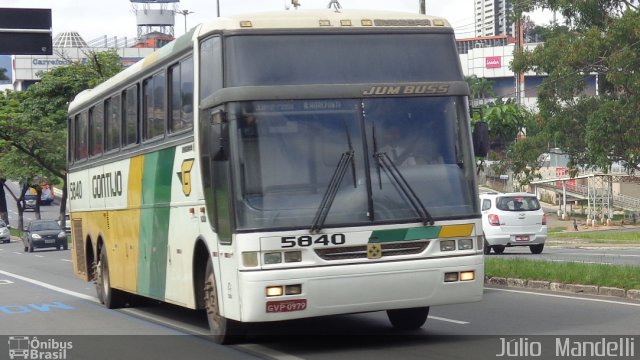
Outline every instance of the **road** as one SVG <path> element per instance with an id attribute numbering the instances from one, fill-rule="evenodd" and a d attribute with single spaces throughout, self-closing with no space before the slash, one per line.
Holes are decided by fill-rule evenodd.
<path id="1" fill-rule="evenodd" d="M 563 295 L 549 292 L 527 291 L 502 288 L 486 288 L 483 302 L 433 307 L 426 325 L 418 332 L 398 332 L 390 328 L 385 314 L 381 312 L 309 319 L 251 326 L 251 334 L 243 344 L 223 347 L 211 343 L 199 336 L 207 330 L 203 313 L 161 304 L 149 304 L 143 307 L 109 310 L 96 302 L 93 284 L 83 282 L 72 275 L 69 251 L 38 250 L 33 253 L 24 253 L 20 242 L 0 245 L 0 357 L 9 350 L 2 336 L 37 335 L 40 341 L 71 341 L 75 344 L 67 359 L 107 359 L 120 358 L 153 359 L 247 359 L 256 358 L 287 359 L 426 359 L 464 359 L 495 358 L 500 352 L 501 339 L 520 341 L 526 339 L 542 342 L 546 353 L 553 350 L 553 340 L 559 337 L 575 339 L 580 335 L 593 335 L 590 339 L 600 339 L 605 334 L 617 339 L 640 334 L 640 302 L 613 298 Z M 640 348 L 640 338 L 636 337 L 633 344 Z"/>

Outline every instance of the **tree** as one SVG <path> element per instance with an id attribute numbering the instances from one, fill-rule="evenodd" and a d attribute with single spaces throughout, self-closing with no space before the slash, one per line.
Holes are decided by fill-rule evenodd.
<path id="1" fill-rule="evenodd" d="M 80 91 L 94 87 L 122 70 L 118 55 L 114 50 L 101 53 L 86 53 L 89 60 L 86 64 L 76 63 L 58 67 L 40 75 L 42 79 L 23 93 L 6 91 L 0 98 L 0 139 L 5 145 L 5 160 L 10 153 L 15 157 L 16 161 L 0 161 L 0 174 L 7 174 L 7 178 L 16 180 L 25 179 L 32 179 L 36 176 L 58 179 L 62 186 L 63 194 L 60 209 L 60 219 L 64 219 L 67 199 L 66 182 L 67 106 Z"/>
<path id="2" fill-rule="evenodd" d="M 485 78 L 479 78 L 475 75 L 465 76 L 465 81 L 469 84 L 471 99 L 474 100 L 474 104 L 479 104 L 481 99 L 483 106 L 486 98 L 495 96 L 493 88 L 493 82 Z"/>
<path id="3" fill-rule="evenodd" d="M 640 41 L 638 1 L 600 0 L 573 1 L 567 0 L 522 1 L 525 5 L 559 11 L 565 19 L 565 27 L 553 26 L 545 35 L 545 43 L 530 51 L 522 51 L 516 55 L 512 67 L 514 71 L 532 71 L 549 74 L 539 88 L 538 102 L 541 124 L 538 143 L 554 143 L 569 155 L 571 165 L 606 170 L 613 162 L 620 162 L 630 171 L 640 170 L 640 70 Z M 587 78 L 593 75 L 597 77 L 598 94 L 593 97 L 584 95 Z"/>

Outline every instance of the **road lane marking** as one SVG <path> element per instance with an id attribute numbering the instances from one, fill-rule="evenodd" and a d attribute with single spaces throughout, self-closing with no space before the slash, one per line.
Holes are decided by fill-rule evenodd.
<path id="1" fill-rule="evenodd" d="M 36 257 L 40 258 L 44 258 L 44 256 L 40 255 L 33 255 Z"/>
<path id="2" fill-rule="evenodd" d="M 12 252 L 15 254 L 19 255 L 23 255 L 23 253 L 19 252 Z"/>
<path id="3" fill-rule="evenodd" d="M 175 321 L 175 322 L 162 317 L 147 314 L 143 311 L 133 308 L 121 308 L 116 310 L 119 312 L 126 313 L 134 317 L 143 319 L 150 322 L 163 325 L 175 329 L 179 330 L 185 333 L 195 335 L 206 336 L 211 335 L 207 332 L 204 332 L 199 329 L 202 329 L 194 326 L 189 326 L 179 322 Z"/>
<path id="4" fill-rule="evenodd" d="M 1 270 L 0 269 L 0 274 L 7 276 L 30 283 L 36 285 L 55 291 L 68 295 L 98 303 L 100 303 L 98 299 L 95 297 L 76 292 L 59 287 L 49 284 L 33 279 Z"/>
<path id="5" fill-rule="evenodd" d="M 0 280 L 0 285 L 4 285 L 13 284 L 13 282 L 9 280 L 3 279 L 4 280 Z"/>
<path id="6" fill-rule="evenodd" d="M 234 345 L 233 347 L 241 349 L 241 351 L 254 355 L 261 357 L 279 360 L 302 360 L 303 358 L 288 354 L 257 344 L 242 344 L 238 345 Z"/>
<path id="7" fill-rule="evenodd" d="M 451 319 L 441 317 L 433 316 L 428 316 L 429 319 L 437 320 L 440 321 L 447 322 L 464 325 L 469 324 L 469 322 Z"/>
<path id="8" fill-rule="evenodd" d="M 61 261 L 69 262 L 73 262 L 71 260 L 67 259 L 61 259 Z"/>
<path id="9" fill-rule="evenodd" d="M 603 299 L 599 299 L 580 297 L 567 295 L 555 294 L 540 293 L 528 291 L 518 290 L 505 289 L 490 287 L 485 288 L 497 291 L 518 293 L 530 295 L 551 297 L 578 300 L 582 300 L 586 301 L 607 303 L 619 305 L 624 305 L 636 307 L 640 307 L 640 303 L 631 303 L 612 300 Z"/>

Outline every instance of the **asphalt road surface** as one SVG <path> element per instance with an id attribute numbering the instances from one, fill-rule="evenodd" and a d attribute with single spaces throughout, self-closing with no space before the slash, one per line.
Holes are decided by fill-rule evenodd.
<path id="1" fill-rule="evenodd" d="M 542 355 L 535 358 L 552 358 L 556 341 L 600 341 L 606 335 L 608 341 L 625 341 L 634 346 L 635 355 L 640 354 L 640 302 L 615 298 L 563 295 L 558 293 L 487 287 L 483 301 L 476 303 L 433 307 L 426 325 L 417 332 L 401 332 L 393 330 L 383 312 L 335 316 L 275 323 L 253 325 L 243 344 L 219 347 L 201 336 L 207 331 L 204 313 L 153 302 L 142 307 L 108 310 L 97 302 L 93 285 L 75 278 L 72 274 L 69 251 L 38 250 L 33 253 L 24 253 L 21 242 L 0 245 L 0 357 L 8 357 L 10 350 L 29 340 L 35 345 L 42 342 L 61 347 L 69 342 L 74 346 L 65 353 L 66 359 L 178 359 L 240 359 L 263 358 L 288 360 L 305 359 L 476 359 L 495 358 L 503 352 L 502 344 L 532 343 L 531 350 L 542 347 Z"/>

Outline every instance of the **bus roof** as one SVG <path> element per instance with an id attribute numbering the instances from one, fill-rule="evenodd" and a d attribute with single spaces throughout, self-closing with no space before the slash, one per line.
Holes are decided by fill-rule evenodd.
<path id="1" fill-rule="evenodd" d="M 444 19 L 440 17 L 403 12 L 371 10 L 342 10 L 338 12 L 330 9 L 322 9 L 320 10 L 295 10 L 242 14 L 231 17 L 218 18 L 203 26 L 201 32 L 205 33 L 216 30 L 225 29 L 263 29 L 296 28 L 305 29 L 328 28 L 365 28 L 394 27 L 409 28 L 424 27 L 450 27 L 449 23 Z"/>
<path id="2" fill-rule="evenodd" d="M 95 88 L 86 90 L 77 95 L 68 108 L 70 112 L 75 112 L 78 107 L 85 107 L 91 105 L 97 95 L 106 95 L 110 92 L 118 90 L 124 84 L 147 71 L 155 71 L 157 64 L 164 64 L 164 60 L 184 52 L 193 46 L 194 40 L 209 33 L 225 30 L 286 29 L 341 29 L 356 28 L 365 29 L 382 28 L 387 29 L 436 28 L 452 30 L 448 21 L 440 17 L 412 13 L 402 12 L 371 10 L 342 10 L 338 12 L 332 9 L 323 9 L 319 10 L 295 10 L 240 14 L 235 16 L 214 18 L 211 22 L 198 25 L 180 37 L 154 52 Z"/>

